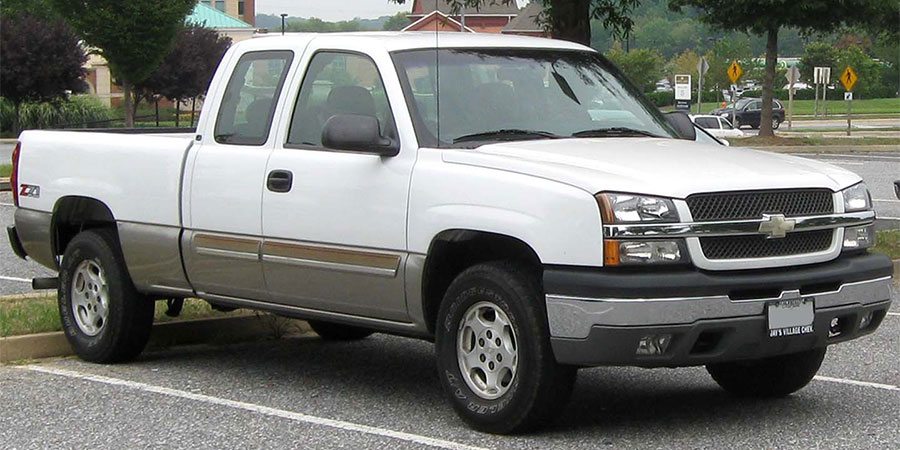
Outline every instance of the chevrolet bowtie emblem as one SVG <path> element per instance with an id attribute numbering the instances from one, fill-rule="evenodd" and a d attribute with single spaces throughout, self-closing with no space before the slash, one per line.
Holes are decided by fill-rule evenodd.
<path id="1" fill-rule="evenodd" d="M 796 221 L 792 219 L 786 219 L 784 215 L 780 214 L 764 214 L 758 229 L 759 233 L 766 234 L 768 238 L 781 238 L 785 237 L 787 232 L 793 231 L 796 223 Z"/>

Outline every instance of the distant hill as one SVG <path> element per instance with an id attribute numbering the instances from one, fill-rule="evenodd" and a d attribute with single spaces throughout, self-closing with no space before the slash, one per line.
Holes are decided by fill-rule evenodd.
<path id="1" fill-rule="evenodd" d="M 384 24 L 388 22 L 392 16 L 383 16 L 373 19 L 366 19 L 356 18 L 347 21 L 329 22 L 316 18 L 292 17 L 290 16 L 285 19 L 289 29 L 306 29 L 311 27 L 317 29 L 314 31 L 349 31 L 353 30 L 364 31 L 369 31 L 382 30 Z M 280 30 L 281 24 L 281 16 L 266 14 L 256 14 L 256 26 L 260 28 L 266 28 L 273 31 Z"/>

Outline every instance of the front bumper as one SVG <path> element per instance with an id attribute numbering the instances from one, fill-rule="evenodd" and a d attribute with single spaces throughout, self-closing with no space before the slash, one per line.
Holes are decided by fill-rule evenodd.
<path id="1" fill-rule="evenodd" d="M 882 255 L 864 254 L 844 257 L 827 263 L 785 269 L 711 273 L 694 270 L 630 272 L 569 268 L 545 267 L 544 282 L 552 346 L 559 363 L 582 365 L 688 366 L 720 361 L 758 358 L 795 352 L 852 339 L 872 332 L 877 328 L 890 306 L 892 262 Z M 815 299 L 814 333 L 808 335 L 769 339 L 767 331 L 766 303 L 801 297 Z M 671 333 L 671 343 L 663 355 L 637 355 L 638 343 L 643 336 Z M 870 311 L 874 319 L 863 329 L 859 329 L 860 319 Z M 829 332 L 834 318 L 839 320 L 841 331 L 836 336 Z"/>

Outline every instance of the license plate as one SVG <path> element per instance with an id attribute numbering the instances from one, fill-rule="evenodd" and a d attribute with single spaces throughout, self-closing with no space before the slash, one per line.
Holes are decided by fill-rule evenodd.
<path id="1" fill-rule="evenodd" d="M 767 308 L 767 312 L 769 335 L 770 338 L 808 334 L 813 332 L 814 310 L 814 298 L 809 297 L 788 300 L 784 300 L 768 303 Z"/>

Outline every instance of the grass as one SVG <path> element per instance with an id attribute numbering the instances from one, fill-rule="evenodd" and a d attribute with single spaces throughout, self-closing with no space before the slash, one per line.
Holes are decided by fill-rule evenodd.
<path id="1" fill-rule="evenodd" d="M 29 298 L 0 300 L 0 337 L 57 331 L 61 331 L 61 324 L 55 295 L 42 298 Z M 156 302 L 155 322 L 165 322 L 173 320 L 193 319 L 215 317 L 223 317 L 236 314 L 236 312 L 226 313 L 213 310 L 207 302 L 197 299 L 187 299 L 180 315 L 176 318 L 171 318 L 165 315 L 166 307 L 165 302 Z"/>
<path id="2" fill-rule="evenodd" d="M 0 166 L 0 177 L 10 177 L 12 170 L 12 165 L 10 164 L 3 164 L 1 165 Z"/>
<path id="3" fill-rule="evenodd" d="M 873 99 L 853 100 L 852 105 L 852 114 L 900 114 L 900 98 L 885 98 L 883 99 Z M 839 100 L 828 100 L 824 102 L 819 102 L 820 113 L 825 112 L 826 108 L 829 115 L 839 114 L 844 115 L 847 113 L 847 104 L 842 98 Z M 794 100 L 793 107 L 793 115 L 810 115 L 814 114 L 814 108 L 815 100 Z M 783 103 L 787 110 L 787 99 Z"/>
<path id="4" fill-rule="evenodd" d="M 891 259 L 896 260 L 900 259 L 900 230 L 883 230 L 877 232 L 877 246 L 872 250 L 873 252 L 888 255 Z"/>
<path id="5" fill-rule="evenodd" d="M 783 123 L 777 132 L 781 134 L 790 133 L 816 133 L 826 135 L 829 133 L 841 134 L 846 133 L 846 123 L 834 127 L 806 128 L 793 127 L 790 131 L 787 128 L 787 124 Z M 860 127 L 854 124 L 851 130 L 853 132 L 863 132 L 867 133 L 880 132 L 895 132 L 900 131 L 900 127 Z"/>
<path id="6" fill-rule="evenodd" d="M 826 146 L 830 145 L 847 146 L 869 146 L 873 145 L 900 146 L 900 137 L 866 137 L 852 138 L 809 136 L 785 137 L 778 136 L 770 137 L 751 136 L 744 138 L 736 138 L 731 140 L 732 144 L 742 146 L 762 147 L 765 146 Z M 900 148 L 894 150 L 900 150 Z"/>

